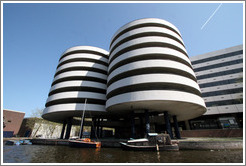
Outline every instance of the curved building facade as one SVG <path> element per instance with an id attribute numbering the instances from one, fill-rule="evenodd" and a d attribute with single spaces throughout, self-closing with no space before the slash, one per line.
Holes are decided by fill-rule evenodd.
<path id="1" fill-rule="evenodd" d="M 60 58 L 52 84 L 46 103 L 46 107 L 43 113 L 42 118 L 52 121 L 62 122 L 70 117 L 81 117 L 85 104 L 85 99 L 87 100 L 86 107 L 86 113 L 90 112 L 90 115 L 101 114 L 99 113 L 105 112 L 106 92 L 107 73 L 108 59 L 108 52 L 102 49 L 96 47 L 86 46 L 79 46 L 70 48 L 64 52 Z"/>
<path id="2" fill-rule="evenodd" d="M 146 136 L 149 132 L 157 132 L 161 133 L 166 132 L 173 138 L 172 125 L 174 128 L 176 138 L 180 138 L 179 127 L 178 121 L 185 121 L 200 116 L 206 112 L 206 106 L 204 101 L 201 96 L 201 92 L 179 30 L 172 24 L 164 20 L 152 18 L 147 18 L 133 21 L 125 25 L 118 30 L 112 38 L 110 45 L 110 53 L 104 50 L 96 47 L 84 46 L 73 47 L 65 51 L 60 58 L 42 117 L 48 120 L 58 122 L 63 122 L 63 127 L 60 138 L 62 139 L 66 127 L 66 133 L 65 138 L 68 139 L 70 135 L 71 126 L 79 121 L 75 117 L 81 117 L 84 107 L 86 110 L 87 116 L 92 118 L 89 123 L 91 126 L 91 138 L 97 136 L 102 137 L 102 126 L 112 128 L 114 128 L 116 138 L 133 138 Z M 83 127 L 80 128 L 80 138 L 83 132 Z M 87 102 L 85 107 L 85 99 Z"/>
<path id="3" fill-rule="evenodd" d="M 206 112 L 206 107 L 204 101 L 201 96 L 201 92 L 199 86 L 198 86 L 196 77 L 189 59 L 180 33 L 176 27 L 170 23 L 160 19 L 149 18 L 147 19 L 142 19 L 131 22 L 125 25 L 118 30 L 112 38 L 110 46 L 109 61 L 107 85 L 107 97 L 106 108 L 108 112 L 112 113 L 127 114 L 133 111 L 140 110 L 147 110 L 150 112 L 161 112 L 166 111 L 170 114 L 176 116 L 178 121 L 181 121 L 193 118 L 201 115 Z"/>

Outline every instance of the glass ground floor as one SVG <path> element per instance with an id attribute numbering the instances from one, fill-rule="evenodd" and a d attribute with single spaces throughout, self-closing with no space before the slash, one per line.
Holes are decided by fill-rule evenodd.
<path id="1" fill-rule="evenodd" d="M 86 118 L 83 128 L 82 134 L 81 134 L 80 118 L 76 124 L 69 121 L 63 124 L 63 127 L 57 128 L 60 131 L 57 131 L 61 139 L 67 139 L 72 137 L 81 135 L 82 137 L 97 138 L 121 138 L 125 139 L 134 138 L 141 138 L 145 137 L 149 133 L 171 133 L 174 139 L 180 134 L 176 132 L 181 132 L 181 138 L 182 136 L 182 131 L 195 131 L 219 129 L 238 129 L 243 128 L 243 113 L 237 113 L 209 115 L 204 115 L 197 118 L 186 121 L 177 122 L 175 116 L 162 114 L 148 114 L 144 113 L 140 113 L 125 117 L 103 117 Z M 28 136 L 23 134 L 29 132 L 30 136 L 32 132 L 36 132 L 36 129 L 27 128 L 23 128 L 23 125 L 20 131 L 23 130 L 22 134 L 19 133 L 20 136 Z M 76 132 L 71 132 L 71 127 L 76 126 Z M 169 122 L 167 125 L 166 121 Z"/>
<path id="2" fill-rule="evenodd" d="M 227 113 L 229 114 L 224 114 L 208 115 L 204 115 L 194 119 L 188 121 L 191 130 L 202 129 L 225 129 L 242 128 L 243 126 L 243 113 Z M 184 129 L 186 129 L 185 127 Z"/>
<path id="3" fill-rule="evenodd" d="M 206 115 L 201 116 L 197 118 L 186 121 L 184 121 L 178 122 L 178 125 L 179 131 L 188 130 L 203 130 L 224 129 L 238 129 L 243 128 L 243 113 L 228 113 L 228 114 Z M 135 138 L 141 138 L 145 136 L 146 134 L 146 125 L 144 117 L 143 119 L 136 118 L 134 124 L 134 129 L 130 120 L 131 119 L 127 119 L 123 121 L 122 125 L 115 127 L 113 133 L 112 131 L 110 135 L 108 131 L 101 130 L 104 133 L 108 132 L 107 136 L 112 136 L 118 138 L 129 138 L 132 136 L 132 132 L 135 132 Z M 159 121 L 150 121 L 150 125 L 149 132 L 164 133 L 168 133 L 167 125 L 166 125 L 164 121 L 163 123 L 159 123 Z M 175 127 L 176 127 L 174 123 L 170 121 L 170 126 L 173 137 L 174 138 L 176 138 Z M 107 134 L 102 134 L 105 135 Z"/>

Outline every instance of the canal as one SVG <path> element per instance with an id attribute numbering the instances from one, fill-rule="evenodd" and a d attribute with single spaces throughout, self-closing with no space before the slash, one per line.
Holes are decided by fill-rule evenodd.
<path id="1" fill-rule="evenodd" d="M 144 152 L 124 151 L 119 148 L 111 148 L 91 149 L 73 148 L 66 146 L 60 146 L 38 145 L 27 145 L 13 146 L 3 145 L 3 163 L 243 163 L 243 150 L 200 150 L 202 151 L 194 150 L 181 150 L 177 152 Z"/>

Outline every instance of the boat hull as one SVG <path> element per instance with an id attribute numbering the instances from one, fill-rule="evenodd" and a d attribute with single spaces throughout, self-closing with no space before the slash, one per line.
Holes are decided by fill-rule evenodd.
<path id="1" fill-rule="evenodd" d="M 5 142 L 5 145 L 30 145 L 33 143 L 29 140 L 9 140 Z"/>
<path id="2" fill-rule="evenodd" d="M 85 148 L 99 148 L 101 146 L 100 143 L 96 142 L 88 142 L 74 141 L 69 141 L 69 145 L 70 147 Z"/>
<path id="3" fill-rule="evenodd" d="M 157 146 L 159 147 L 155 146 L 143 146 L 129 145 L 125 143 L 121 142 L 120 143 L 123 150 L 139 151 L 179 151 L 179 146 L 177 144 L 167 145 Z"/>

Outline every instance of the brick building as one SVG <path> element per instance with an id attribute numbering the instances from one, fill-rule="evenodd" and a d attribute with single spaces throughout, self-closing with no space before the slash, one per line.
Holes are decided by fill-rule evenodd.
<path id="1" fill-rule="evenodd" d="M 3 112 L 3 137 L 11 137 L 17 135 L 19 131 L 21 125 L 24 117 L 26 113 L 17 111 L 9 110 L 4 109 Z"/>

